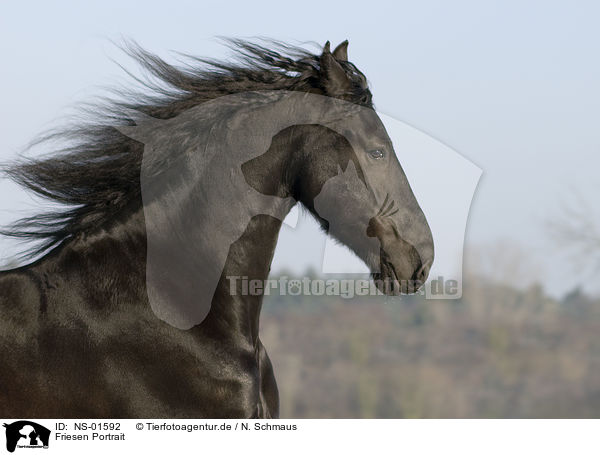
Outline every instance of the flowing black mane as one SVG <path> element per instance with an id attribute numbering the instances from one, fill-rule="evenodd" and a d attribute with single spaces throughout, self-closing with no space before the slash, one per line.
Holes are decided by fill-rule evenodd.
<path id="1" fill-rule="evenodd" d="M 282 90 L 324 93 L 319 75 L 322 70 L 319 56 L 301 48 L 270 41 L 262 45 L 235 39 L 226 41 L 236 53 L 236 60 L 226 62 L 187 56 L 182 66 L 175 66 L 133 44 L 125 45 L 125 51 L 136 60 L 149 77 L 146 81 L 137 78 L 145 92 L 117 92 L 117 97 L 83 109 L 86 118 L 77 125 L 47 135 L 36 143 L 57 141 L 63 145 L 49 158 L 23 160 L 2 170 L 13 180 L 42 197 L 65 206 L 63 210 L 50 211 L 19 220 L 0 234 L 38 242 L 24 253 L 24 257 L 32 257 L 45 252 L 77 234 L 110 223 L 123 208 L 140 203 L 140 169 L 144 145 L 119 132 L 118 126 L 132 126 L 131 110 L 160 119 L 171 118 L 198 104 L 222 96 L 246 91 L 267 90 Z M 345 91 L 336 96 L 351 102 L 372 107 L 372 97 L 363 74 L 351 62 L 339 61 L 351 83 Z"/>

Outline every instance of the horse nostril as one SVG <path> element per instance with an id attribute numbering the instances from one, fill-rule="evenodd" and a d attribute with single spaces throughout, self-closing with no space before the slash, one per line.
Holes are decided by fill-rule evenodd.
<path id="1" fill-rule="evenodd" d="M 431 264 L 430 263 L 430 262 L 425 263 L 427 264 L 422 265 L 420 269 L 417 271 L 416 275 L 416 279 L 422 283 L 426 281 L 429 274 Z"/>

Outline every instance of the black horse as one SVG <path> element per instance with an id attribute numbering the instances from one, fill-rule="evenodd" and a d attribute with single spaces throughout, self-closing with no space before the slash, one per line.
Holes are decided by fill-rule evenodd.
<path id="1" fill-rule="evenodd" d="M 241 59 L 232 63 L 198 59 L 184 67 L 173 66 L 133 45 L 128 50 L 158 82 L 145 82 L 149 95 L 127 94 L 94 111 L 93 120 L 49 137 L 69 140 L 68 146 L 49 158 L 21 162 L 5 170 L 11 178 L 41 196 L 65 205 L 65 209 L 21 220 L 3 233 L 36 242 L 28 254 L 42 257 L 27 266 L 0 272 L 0 415 L 45 418 L 74 417 L 278 417 L 278 393 L 271 363 L 258 335 L 262 295 L 247 295 L 238 287 L 232 292 L 230 277 L 266 280 L 284 215 L 297 201 L 307 208 L 327 233 L 351 248 L 371 269 L 374 277 L 385 293 L 414 292 L 425 280 L 434 257 L 431 232 L 394 153 L 390 139 L 374 110 L 365 76 L 347 59 L 347 41 L 331 52 L 328 42 L 320 55 L 280 43 L 260 44 L 231 40 Z M 246 188 L 224 204 L 207 195 L 221 184 L 210 174 L 198 171 L 205 162 L 223 163 L 222 141 L 214 142 L 216 125 L 233 132 L 241 125 L 249 126 L 228 147 L 245 151 L 250 142 L 260 153 L 249 154 L 239 165 Z M 211 145 L 176 151 L 178 145 L 193 143 L 188 128 L 204 121 L 211 122 Z M 195 279 L 196 266 L 225 252 L 213 286 Z M 241 123 L 229 114 L 241 97 L 256 104 Z M 254 203 L 239 199 L 251 193 L 262 201 L 259 209 L 239 215 Z M 197 311 L 203 291 L 210 293 L 205 311 Z M 214 224 L 225 211 L 232 222 Z M 152 156 L 150 143 L 160 144 L 160 153 Z M 267 121 L 260 123 L 255 112 L 263 112 Z M 259 132 L 269 136 L 263 148 Z M 222 233 L 231 231 L 230 241 Z"/>

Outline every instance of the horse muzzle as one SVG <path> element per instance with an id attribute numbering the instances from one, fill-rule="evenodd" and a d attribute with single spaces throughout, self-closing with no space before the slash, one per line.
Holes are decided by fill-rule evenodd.
<path id="1" fill-rule="evenodd" d="M 401 236 L 392 218 L 376 216 L 370 220 L 367 232 L 368 237 L 375 237 L 380 241 L 379 264 L 379 271 L 373 273 L 373 278 L 379 290 L 387 295 L 409 294 L 417 292 L 426 281 L 433 261 L 433 257 L 423 257 L 415 247 Z"/>

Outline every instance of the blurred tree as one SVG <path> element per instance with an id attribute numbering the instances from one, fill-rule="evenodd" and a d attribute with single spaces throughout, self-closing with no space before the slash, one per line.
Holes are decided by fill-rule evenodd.
<path id="1" fill-rule="evenodd" d="M 600 236 L 599 217 L 597 212 L 578 191 L 573 190 L 568 202 L 561 204 L 560 214 L 554 218 L 547 221 L 547 225 L 550 236 L 555 245 L 569 252 L 575 265 L 578 269 L 590 266 L 597 272 L 600 268 Z"/>

